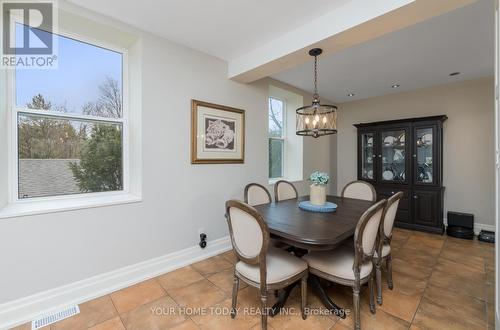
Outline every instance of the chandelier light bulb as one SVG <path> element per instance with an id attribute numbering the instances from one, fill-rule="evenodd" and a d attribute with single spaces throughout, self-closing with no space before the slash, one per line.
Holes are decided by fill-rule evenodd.
<path id="1" fill-rule="evenodd" d="M 320 118 L 319 115 L 316 114 L 315 119 L 315 121 L 319 122 Z"/>
<path id="2" fill-rule="evenodd" d="M 326 124 L 327 123 L 327 119 L 325 115 L 323 118 L 323 124 Z"/>

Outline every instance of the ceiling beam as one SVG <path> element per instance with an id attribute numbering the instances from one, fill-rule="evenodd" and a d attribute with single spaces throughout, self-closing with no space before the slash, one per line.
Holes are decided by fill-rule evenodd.
<path id="1" fill-rule="evenodd" d="M 477 1 L 479 0 L 353 0 L 347 3 L 299 28 L 291 31 L 238 58 L 228 61 L 228 75 L 231 79 L 245 83 L 249 83 L 311 60 L 307 50 L 314 47 L 322 48 L 324 55 L 333 54 L 342 50 L 423 21 Z"/>

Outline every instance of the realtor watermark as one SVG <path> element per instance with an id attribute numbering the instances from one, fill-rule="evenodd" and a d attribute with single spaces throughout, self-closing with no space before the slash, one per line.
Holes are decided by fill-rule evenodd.
<path id="1" fill-rule="evenodd" d="M 197 308 L 183 307 L 176 307 L 151 307 L 151 313 L 157 316 L 171 316 L 175 315 L 190 316 L 203 316 L 207 315 L 216 316 L 230 316 L 232 311 L 231 307 L 217 306 Z M 331 310 L 324 308 L 314 308 L 306 307 L 304 311 L 307 315 L 326 316 L 331 316 L 333 315 L 342 317 L 350 314 L 350 309 L 345 309 Z M 237 307 L 235 310 L 236 315 L 249 315 L 253 316 L 256 315 L 260 316 L 266 311 L 268 315 L 271 314 L 271 308 L 264 309 L 257 307 Z M 279 309 L 279 314 L 283 315 L 298 316 L 302 314 L 301 310 L 293 307 L 284 308 Z"/>
<path id="2" fill-rule="evenodd" d="M 1 19 L 2 21 L 0 25 L 2 29 L 1 39 L 2 52 L 0 62 L 0 68 L 31 69 L 50 69 L 57 68 L 57 25 L 56 0 L 50 0 L 31 1 L 21 0 L 0 0 L 2 11 Z"/>

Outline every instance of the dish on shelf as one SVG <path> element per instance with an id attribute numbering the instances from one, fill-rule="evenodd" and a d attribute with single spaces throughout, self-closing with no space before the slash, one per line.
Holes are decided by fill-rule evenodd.
<path id="1" fill-rule="evenodd" d="M 394 179 L 394 172 L 391 170 L 385 170 L 382 174 L 383 179 L 389 181 Z"/>
<path id="2" fill-rule="evenodd" d="M 364 177 L 369 179 L 373 179 L 373 170 L 370 170 L 366 171 L 365 169 L 365 172 Z"/>
<path id="3" fill-rule="evenodd" d="M 395 162 L 399 162 L 403 161 L 405 157 L 404 154 L 404 150 L 396 149 L 395 148 L 393 159 Z"/>
<path id="4" fill-rule="evenodd" d="M 424 144 L 427 145 L 431 145 L 432 143 L 432 134 L 428 133 L 426 134 L 424 134 L 421 139 Z"/>
<path id="5" fill-rule="evenodd" d="M 405 141 L 405 135 L 406 137 L 405 133 L 402 133 L 398 138 L 398 140 L 400 144 L 404 145 Z"/>
<path id="6" fill-rule="evenodd" d="M 424 182 L 429 183 L 431 183 L 433 181 L 432 174 L 431 172 L 427 171 L 426 174 L 426 178 L 425 176 Z"/>
<path id="7" fill-rule="evenodd" d="M 384 138 L 384 145 L 389 146 L 391 146 L 395 144 L 397 140 L 394 136 L 388 136 Z"/>
<path id="8" fill-rule="evenodd" d="M 429 165 L 424 163 L 425 164 L 418 165 L 418 169 L 417 180 L 420 182 L 428 183 L 432 183 L 433 182 L 433 178 L 432 171 L 428 168 L 430 167 Z"/>
<path id="9" fill-rule="evenodd" d="M 367 146 L 371 146 L 369 147 L 373 146 L 373 137 L 369 137 L 367 140 Z"/>

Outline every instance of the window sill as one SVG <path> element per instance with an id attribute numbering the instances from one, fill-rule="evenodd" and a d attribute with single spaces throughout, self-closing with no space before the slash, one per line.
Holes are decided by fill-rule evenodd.
<path id="1" fill-rule="evenodd" d="M 38 201 L 19 201 L 7 204 L 6 206 L 0 209 L 0 219 L 50 213 L 100 207 L 141 202 L 143 198 L 130 194 L 116 194 L 114 195 L 68 198 Z"/>
<path id="2" fill-rule="evenodd" d="M 296 179 L 289 178 L 286 178 L 285 177 L 281 178 L 269 179 L 268 182 L 269 185 L 274 185 L 277 181 L 284 180 L 293 183 L 298 183 L 304 181 L 303 179 L 294 178 Z"/>

